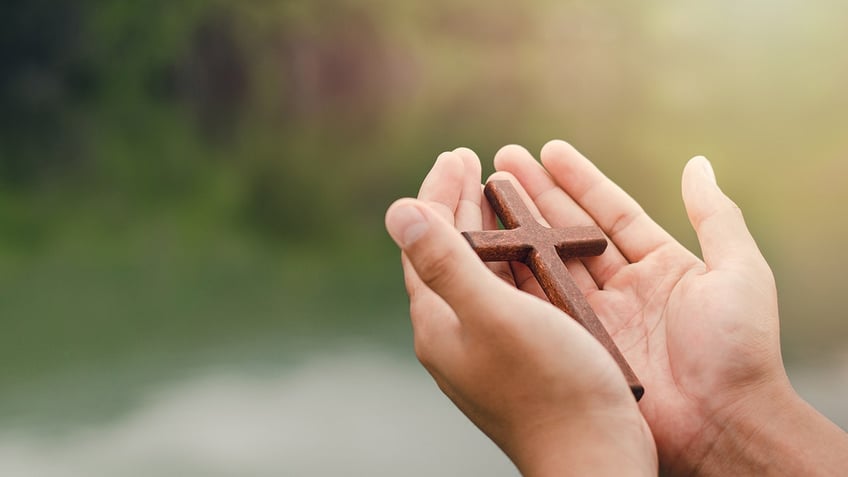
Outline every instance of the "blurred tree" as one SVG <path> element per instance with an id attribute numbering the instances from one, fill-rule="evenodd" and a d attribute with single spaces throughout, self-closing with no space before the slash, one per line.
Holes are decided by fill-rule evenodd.
<path id="1" fill-rule="evenodd" d="M 3 20 L 3 26 L 0 30 L 0 173 L 6 186 L 24 186 L 48 174 L 63 172 L 79 166 L 84 157 L 76 137 L 72 107 L 91 100 L 97 89 L 97 76 L 91 59 L 84 49 L 83 36 L 86 2 L 67 0 L 8 0 L 0 4 L 0 16 Z"/>
<path id="2" fill-rule="evenodd" d="M 175 58 L 166 71 L 169 90 L 162 96 L 167 97 L 171 92 L 190 106 L 207 140 L 216 143 L 231 136 L 239 123 L 240 115 L 249 96 L 250 72 L 247 62 L 249 56 L 240 42 L 234 18 L 234 12 L 225 7 L 213 10 L 202 17 L 191 33 L 184 52 Z"/>

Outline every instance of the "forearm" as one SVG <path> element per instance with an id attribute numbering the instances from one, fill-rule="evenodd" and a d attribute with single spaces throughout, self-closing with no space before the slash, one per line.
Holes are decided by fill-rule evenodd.
<path id="1" fill-rule="evenodd" d="M 767 399 L 763 399 L 736 419 L 729 419 L 725 426 L 714 427 L 711 446 L 697 464 L 682 472 L 674 472 L 673 475 L 721 476 L 734 475 L 783 476 L 843 476 L 848 468 L 848 434 L 827 419 L 799 397 L 790 387 Z"/>

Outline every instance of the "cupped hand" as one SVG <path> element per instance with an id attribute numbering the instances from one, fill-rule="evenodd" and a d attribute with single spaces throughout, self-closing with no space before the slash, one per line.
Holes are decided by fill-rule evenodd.
<path id="1" fill-rule="evenodd" d="M 534 207 L 540 218 L 555 226 L 598 224 L 609 238 L 609 247 L 602 256 L 570 261 L 568 265 L 597 314 L 647 389 L 639 405 L 654 434 L 662 468 L 669 473 L 691 475 L 712 459 L 729 458 L 712 452 L 728 428 L 761 405 L 764 399 L 787 400 L 792 393 L 780 356 L 777 302 L 773 275 L 748 231 L 738 207 L 719 190 L 709 161 L 699 156 L 688 162 L 683 174 L 683 201 L 701 246 L 703 260 L 692 254 L 646 215 L 643 209 L 574 148 L 562 141 L 552 141 L 541 150 L 541 166 L 526 149 L 508 145 L 497 154 L 495 178 L 512 180 L 521 186 L 527 204 Z M 540 297 L 544 296 L 525 266 L 512 264 L 516 284 L 523 290 Z"/>
<path id="2" fill-rule="evenodd" d="M 496 219 L 482 197 L 479 159 L 469 150 L 463 149 L 441 155 L 422 185 L 418 199 L 401 199 L 391 206 L 386 215 L 386 228 L 403 251 L 402 260 L 410 307 L 416 354 L 442 390 L 478 427 L 498 444 L 525 475 L 561 475 L 566 468 L 578 475 L 656 475 L 656 452 L 651 434 L 616 364 L 602 346 L 583 328 L 547 302 L 515 288 L 508 264 L 484 265 L 457 231 L 496 227 Z"/>

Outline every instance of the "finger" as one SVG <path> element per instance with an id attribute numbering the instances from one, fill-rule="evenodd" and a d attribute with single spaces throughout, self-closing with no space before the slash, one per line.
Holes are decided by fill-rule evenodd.
<path id="1" fill-rule="evenodd" d="M 455 215 L 463 189 L 465 167 L 462 157 L 452 152 L 445 152 L 440 155 L 423 181 L 417 197 L 432 207 L 444 219 L 453 225 Z"/>
<path id="2" fill-rule="evenodd" d="M 497 171 L 489 177 L 489 181 L 496 180 L 509 180 L 513 185 L 524 203 L 528 208 L 535 219 L 546 226 L 550 226 L 541 214 L 533 201 L 518 180 L 509 172 Z M 579 259 L 566 260 L 566 267 L 572 275 L 581 291 L 585 294 L 598 290 L 598 286 Z M 540 297 L 546 296 L 527 266 L 513 263 L 512 268 L 516 283 L 519 288 Z"/>
<path id="3" fill-rule="evenodd" d="M 440 296 L 455 312 L 461 322 L 483 316 L 493 316 L 497 311 L 497 303 L 502 301 L 501 296 L 510 289 L 501 281 L 495 278 L 479 259 L 465 240 L 451 225 L 424 203 L 410 199 L 401 199 L 391 206 L 386 215 L 386 227 L 392 237 L 405 253 L 418 276 L 426 286 Z"/>
<path id="4" fill-rule="evenodd" d="M 583 208 L 604 231 L 627 260 L 632 263 L 638 262 L 650 253 L 667 244 L 676 244 L 675 240 L 648 216 L 635 200 L 609 179 L 586 158 L 565 141 L 552 141 L 544 146 L 541 156 L 542 162 L 557 184 Z"/>
<path id="5" fill-rule="evenodd" d="M 470 148 L 458 148 L 454 152 L 462 158 L 465 168 L 465 176 L 460 201 L 456 213 L 456 228 L 461 231 L 493 230 L 498 228 L 497 219 L 491 206 L 484 198 L 481 180 L 481 164 L 479 158 Z M 498 262 L 491 262 L 486 265 L 494 273 L 508 283 L 515 285 L 508 263 Z"/>
<path id="6" fill-rule="evenodd" d="M 472 150 L 465 148 L 460 148 L 453 151 L 462 161 L 464 168 L 464 174 L 462 183 L 461 192 L 455 216 L 455 224 L 457 229 L 461 231 L 477 230 L 481 230 L 482 226 L 482 215 L 481 206 L 482 196 L 480 187 L 482 179 L 481 176 L 481 166 L 479 158 Z"/>
<path id="7" fill-rule="evenodd" d="M 418 195 L 419 199 L 426 202 L 443 217 L 453 223 L 455 214 L 462 192 L 462 185 L 464 178 L 465 168 L 462 158 L 454 154 L 446 152 L 439 155 L 434 164 L 422 183 Z M 406 288 L 410 300 L 414 302 L 419 294 L 429 299 L 428 294 L 438 297 L 429 290 L 418 277 L 405 254 L 402 254 L 402 263 Z"/>
<path id="8" fill-rule="evenodd" d="M 697 235 L 702 251 L 703 257 L 708 269 L 732 268 L 737 266 L 748 267 L 753 259 L 759 264 L 764 261 L 758 248 L 746 225 L 740 208 L 718 188 L 711 164 L 706 158 L 699 156 L 690 160 L 685 167 L 682 180 L 683 198 L 687 213 Z"/>
<path id="9" fill-rule="evenodd" d="M 495 166 L 497 170 L 512 173 L 520 182 L 547 221 L 556 227 L 563 227 L 585 225 L 595 225 L 595 220 L 565 193 L 542 166 L 526 149 L 516 146 L 507 146 L 499 151 L 495 158 Z M 582 261 L 599 288 L 603 288 L 604 284 L 628 262 L 615 246 L 611 244 L 602 255 L 595 257 L 583 257 Z"/>

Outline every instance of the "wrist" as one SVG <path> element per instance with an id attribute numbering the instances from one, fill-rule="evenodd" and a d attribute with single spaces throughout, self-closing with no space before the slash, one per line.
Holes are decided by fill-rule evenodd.
<path id="1" fill-rule="evenodd" d="M 669 475 L 725 476 L 730 475 L 753 475 L 770 476 L 793 475 L 839 475 L 848 465 L 848 436 L 798 396 L 787 382 L 749 393 L 753 398 L 748 399 L 742 398 L 732 404 L 714 412 L 698 439 L 700 446 L 687 452 L 688 457 L 670 470 Z"/>
<path id="2" fill-rule="evenodd" d="M 616 476 L 656 476 L 658 464 L 655 445 L 649 427 L 633 404 L 633 409 L 622 412 L 605 410 L 600 413 L 585 412 L 577 416 L 529 429 L 525 433 L 526 437 L 518 440 L 524 445 L 520 448 L 506 451 L 524 477 L 540 477 L 570 475 Z"/>

